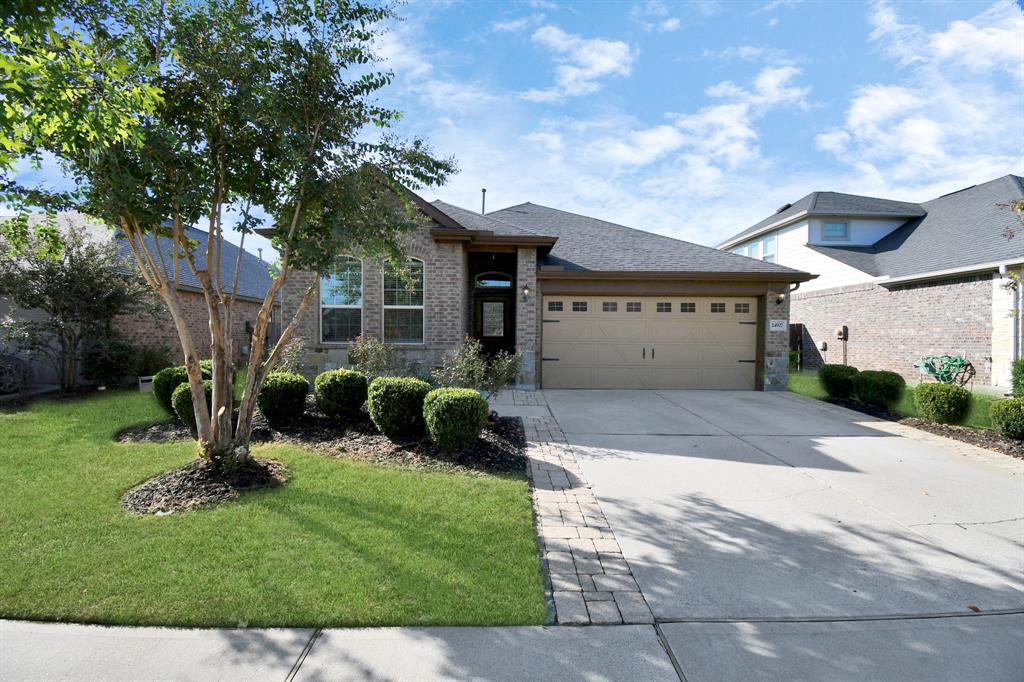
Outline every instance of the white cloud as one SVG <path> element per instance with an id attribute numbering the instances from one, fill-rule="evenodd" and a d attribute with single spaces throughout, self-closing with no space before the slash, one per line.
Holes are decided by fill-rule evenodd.
<path id="1" fill-rule="evenodd" d="M 520 136 L 520 139 L 528 143 L 539 145 L 547 151 L 551 153 L 558 153 L 564 150 L 564 141 L 562 135 L 557 133 L 545 132 L 536 132 Z"/>
<path id="2" fill-rule="evenodd" d="M 551 51 L 557 64 L 555 71 L 556 86 L 543 89 L 531 89 L 521 94 L 522 98 L 533 102 L 552 102 L 568 97 L 590 94 L 601 89 L 603 80 L 615 76 L 629 76 L 637 53 L 625 42 L 594 38 L 590 39 L 566 32 L 552 25 L 545 25 L 534 31 L 532 39 L 535 43 Z"/>
<path id="3" fill-rule="evenodd" d="M 606 160 L 618 165 L 646 165 L 681 147 L 686 142 L 686 136 L 677 128 L 670 125 L 662 125 L 652 128 L 630 131 L 624 139 L 606 138 L 597 141 L 594 146 L 599 156 Z"/>
<path id="4" fill-rule="evenodd" d="M 517 32 L 542 22 L 545 18 L 545 14 L 533 14 L 531 15 L 503 22 L 492 22 L 491 26 L 494 31 L 503 32 Z"/>
<path id="5" fill-rule="evenodd" d="M 681 20 L 677 18 L 673 17 L 659 23 L 656 30 L 660 32 L 671 32 L 677 30 L 681 27 Z"/>
<path id="6" fill-rule="evenodd" d="M 738 45 L 716 50 L 705 49 L 702 53 L 702 57 L 706 59 L 719 60 L 767 61 L 778 62 L 784 61 L 784 52 L 780 49 L 761 46 L 747 45 Z"/>
<path id="7" fill-rule="evenodd" d="M 679 18 L 670 16 L 669 6 L 662 0 L 648 0 L 645 2 L 636 4 L 631 7 L 629 15 L 630 20 L 637 24 L 645 31 L 670 32 L 677 30 L 681 27 L 682 23 Z"/>

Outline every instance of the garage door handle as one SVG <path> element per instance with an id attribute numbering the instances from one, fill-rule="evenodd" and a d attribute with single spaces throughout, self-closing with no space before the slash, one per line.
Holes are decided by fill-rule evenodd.
<path id="1" fill-rule="evenodd" d="M 744 325 L 755 325 L 758 324 L 754 321 L 740 321 L 739 324 Z"/>
<path id="2" fill-rule="evenodd" d="M 656 358 L 655 357 L 655 350 L 652 346 L 652 359 Z"/>
<path id="3" fill-rule="evenodd" d="M 756 360 L 739 360 L 736 362 L 743 363 L 756 363 Z"/>
<path id="4" fill-rule="evenodd" d="M 560 321 L 561 320 L 542 319 L 542 323 L 559 323 Z"/>
<path id="5" fill-rule="evenodd" d="M 541 359 L 544 362 L 553 362 L 561 360 L 558 358 L 547 358 L 545 357 Z"/>
<path id="6" fill-rule="evenodd" d="M 643 348 L 642 351 L 642 358 L 645 359 L 646 357 L 646 348 Z"/>

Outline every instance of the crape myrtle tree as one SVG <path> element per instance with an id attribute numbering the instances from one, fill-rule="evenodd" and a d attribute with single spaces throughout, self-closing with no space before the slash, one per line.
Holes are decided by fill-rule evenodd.
<path id="1" fill-rule="evenodd" d="M 376 95 L 393 77 L 377 68 L 372 43 L 393 15 L 391 6 L 353 0 L 207 0 L 137 0 L 113 3 L 116 8 L 103 23 L 103 36 L 137 47 L 132 59 L 150 69 L 161 99 L 152 112 L 141 116 L 137 136 L 83 152 L 47 146 L 79 184 L 81 209 L 117 228 L 128 242 L 143 278 L 166 305 L 181 342 L 193 398 L 201 455 L 219 462 L 246 461 L 256 397 L 316 294 L 316 282 L 309 285 L 274 348 L 265 348 L 271 312 L 283 286 L 296 270 L 324 274 L 340 252 L 399 264 L 403 236 L 421 220 L 405 189 L 441 184 L 454 169 L 452 160 L 435 158 L 423 140 L 401 140 L 387 132 L 400 114 L 377 103 Z M 232 215 L 243 236 L 256 230 L 270 235 L 280 257 L 253 327 L 245 384 L 234 416 L 232 343 L 240 259 L 229 272 L 221 272 L 221 246 Z M 191 337 L 178 295 L 177 282 L 185 270 L 200 283 L 209 316 L 209 349 L 212 361 L 212 396 L 207 402 L 199 361 L 206 348 Z M 186 226 L 199 224 L 207 230 L 206 244 L 199 245 L 187 237 Z"/>

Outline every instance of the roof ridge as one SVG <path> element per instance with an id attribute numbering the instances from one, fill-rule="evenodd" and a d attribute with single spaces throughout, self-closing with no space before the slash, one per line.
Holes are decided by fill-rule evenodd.
<path id="1" fill-rule="evenodd" d="M 475 213 L 469 209 L 464 208 L 439 199 L 436 199 L 431 203 L 435 205 L 440 204 L 454 208 L 490 220 L 500 223 L 520 232 L 527 235 L 540 236 L 545 236 L 539 233 L 534 232 L 513 223 L 493 217 L 487 213 Z M 457 222 L 462 223 L 453 216 L 439 208 L 443 212 Z"/>

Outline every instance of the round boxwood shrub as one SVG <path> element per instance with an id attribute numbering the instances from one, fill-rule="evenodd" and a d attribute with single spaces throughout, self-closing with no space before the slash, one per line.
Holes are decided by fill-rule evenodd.
<path id="1" fill-rule="evenodd" d="M 314 388 L 317 407 L 328 417 L 351 416 L 357 414 L 367 398 L 368 388 L 366 377 L 362 373 L 352 370 L 338 369 L 324 372 L 315 377 Z"/>
<path id="2" fill-rule="evenodd" d="M 188 426 L 194 437 L 197 432 L 197 427 L 192 396 L 190 386 L 187 380 L 180 384 L 173 390 L 172 397 L 173 408 L 179 419 L 187 426 Z M 208 406 L 212 398 L 212 381 L 208 380 L 204 380 L 204 387 Z"/>
<path id="3" fill-rule="evenodd" d="M 468 448 L 475 442 L 484 426 L 487 418 L 488 404 L 478 391 L 465 388 L 439 388 L 427 393 L 423 405 L 423 415 L 427 433 L 433 443 L 443 450 L 450 452 L 459 452 Z"/>
<path id="4" fill-rule="evenodd" d="M 423 412 L 423 401 L 432 388 L 427 382 L 413 378 L 379 377 L 371 382 L 368 389 L 368 411 L 373 422 L 382 433 L 391 438 L 422 435 L 424 429 Z"/>
<path id="5" fill-rule="evenodd" d="M 904 378 L 895 372 L 866 370 L 856 374 L 853 378 L 854 390 L 857 397 L 863 403 L 884 407 L 890 406 L 898 401 L 906 385 Z"/>
<path id="6" fill-rule="evenodd" d="M 153 376 L 152 387 L 153 394 L 159 403 L 169 414 L 175 414 L 175 409 L 172 400 L 173 393 L 178 386 L 189 381 L 186 368 L 181 366 L 168 367 L 159 371 Z M 212 361 L 203 359 L 200 363 L 202 378 L 208 380 L 212 379 Z"/>
<path id="7" fill-rule="evenodd" d="M 914 391 L 914 399 L 923 418 L 940 423 L 957 423 L 965 417 L 970 406 L 971 392 L 962 387 L 950 384 L 934 383 L 924 383 L 917 386 Z"/>
<path id="8" fill-rule="evenodd" d="M 304 413 L 306 397 L 309 391 L 309 382 L 301 375 L 290 372 L 275 372 L 268 374 L 257 398 L 257 402 L 261 411 L 270 425 L 275 427 L 291 425 L 298 421 Z"/>
<path id="9" fill-rule="evenodd" d="M 835 364 L 825 364 L 819 371 L 819 381 L 829 397 L 837 399 L 849 399 L 854 391 L 854 379 L 858 373 L 858 369 L 851 366 Z"/>
<path id="10" fill-rule="evenodd" d="M 990 405 L 990 415 L 992 424 L 999 433 L 1008 438 L 1019 440 L 1024 440 L 1024 396 L 1010 399 L 995 401 Z"/>

